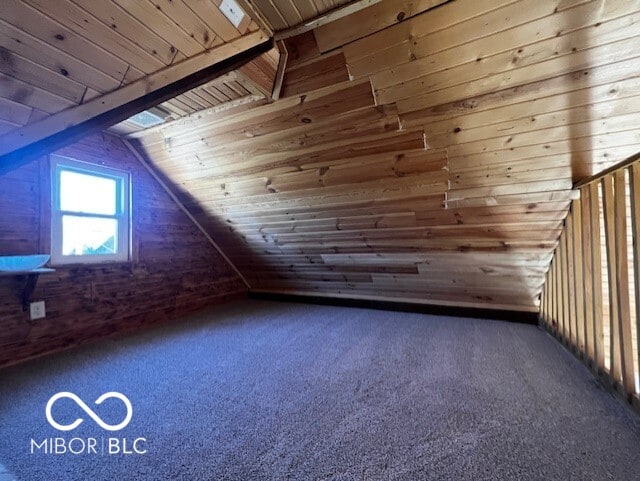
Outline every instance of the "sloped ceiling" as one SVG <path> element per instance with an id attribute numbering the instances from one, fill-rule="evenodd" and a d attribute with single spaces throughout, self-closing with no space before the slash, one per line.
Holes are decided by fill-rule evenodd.
<path id="1" fill-rule="evenodd" d="M 640 139 L 638 2 L 455 0 L 367 36 L 354 22 L 346 44 L 334 47 L 346 30 L 340 21 L 286 42 L 289 57 L 281 101 L 235 115 L 142 137 L 139 144 L 157 168 L 177 186 L 185 202 L 215 234 L 224 249 L 256 290 L 354 297 L 366 297 L 529 310 L 537 309 L 540 291 L 570 200 L 575 197 L 572 183 L 636 152 Z M 323 55 L 317 45 L 331 45 Z"/>
<path id="2" fill-rule="evenodd" d="M 121 0 L 97 1 L 87 0 L 3 0 L 0 14 L 0 134 L 6 133 L 119 88 L 171 65 L 237 38 L 258 28 L 247 16 L 237 29 L 224 17 L 213 0 L 200 0 L 192 2 L 156 0 L 131 1 Z"/>
<path id="3" fill-rule="evenodd" d="M 136 146 L 167 181 L 257 291 L 368 298 L 537 311 L 541 287 L 570 202 L 577 195 L 572 184 L 637 152 L 640 141 L 640 39 L 637 35 L 640 1 L 580 0 L 502 0 L 404 1 L 382 0 L 363 10 L 283 42 L 287 60 L 280 100 L 186 119 L 134 134 Z M 244 0 L 264 21 L 270 8 L 304 3 L 280 0 L 263 3 Z M 274 28 L 292 27 L 295 16 Z"/>

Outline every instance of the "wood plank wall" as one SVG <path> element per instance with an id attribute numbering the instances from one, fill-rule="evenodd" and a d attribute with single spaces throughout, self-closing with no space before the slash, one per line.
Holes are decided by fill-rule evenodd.
<path id="1" fill-rule="evenodd" d="M 110 92 L 212 48 L 234 40 L 258 28 L 247 15 L 237 28 L 219 11 L 220 0 L 184 2 L 154 0 L 134 1 L 122 0 L 104 1 L 82 0 L 3 0 L 0 14 L 0 136 L 59 112 Z"/>
<path id="2" fill-rule="evenodd" d="M 591 368 L 595 374 L 621 393 L 626 399 L 640 410 L 640 362 L 638 356 L 639 347 L 640 293 L 640 163 L 636 162 L 580 188 L 581 198 L 573 201 L 558 246 L 555 251 L 543 288 L 540 318 L 542 324 Z"/>
<path id="3" fill-rule="evenodd" d="M 163 135 L 142 136 L 140 144 L 152 163 L 179 189 L 190 208 L 215 219 L 211 231 L 256 290 L 340 297 L 392 298 L 409 301 L 537 311 L 544 277 L 574 193 L 573 183 L 635 152 L 640 133 L 637 23 L 640 19 L 640 3 L 587 0 L 455 0 L 405 18 L 406 2 L 380 1 L 386 19 L 402 17 L 402 22 L 352 22 L 347 36 L 343 20 L 285 41 L 289 55 L 281 100 L 228 118 L 206 121 Z M 411 2 L 425 6 L 440 2 Z"/>
<path id="4" fill-rule="evenodd" d="M 41 275 L 32 299 L 46 301 L 47 317 L 29 325 L 27 313 L 23 312 L 19 297 L 25 278 L 0 276 L 0 365 L 64 348 L 119 332 L 128 331 L 183 315 L 247 293 L 245 285 L 200 232 L 118 138 L 104 134 L 89 137 L 56 153 L 80 160 L 102 164 L 130 172 L 132 177 L 133 229 L 134 262 L 108 265 L 58 267 L 54 274 Z M 50 182 L 48 157 L 27 165 L 0 178 L 0 255 L 48 253 L 49 238 Z"/>

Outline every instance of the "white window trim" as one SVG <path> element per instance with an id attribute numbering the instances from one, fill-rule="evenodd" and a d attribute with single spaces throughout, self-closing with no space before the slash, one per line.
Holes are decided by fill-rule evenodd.
<path id="1" fill-rule="evenodd" d="M 78 264 L 99 264 L 119 262 L 128 262 L 131 258 L 131 190 L 131 178 L 127 172 L 52 154 L 51 159 L 52 196 L 51 201 L 51 265 Z M 61 170 L 71 170 L 90 175 L 119 179 L 120 193 L 120 201 L 115 215 L 86 214 L 75 212 L 67 212 L 60 209 L 60 175 Z M 118 219 L 118 254 L 62 255 L 62 217 L 66 214 L 96 218 Z"/>

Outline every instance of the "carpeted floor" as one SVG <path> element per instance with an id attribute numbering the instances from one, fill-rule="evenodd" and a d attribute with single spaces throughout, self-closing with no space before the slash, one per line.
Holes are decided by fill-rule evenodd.
<path id="1" fill-rule="evenodd" d="M 230 305 L 180 323 L 49 357 L 0 371 L 0 464 L 19 481 L 70 480 L 625 480 L 640 479 L 640 419 L 591 379 L 586 369 L 544 332 L 533 326 L 511 323 L 261 301 L 248 301 Z M 62 425 L 83 417 L 83 423 L 72 431 L 57 431 L 47 421 L 44 408 L 52 395 L 63 390 L 75 393 L 105 422 L 117 425 L 127 412 L 117 398 L 94 404 L 99 395 L 115 390 L 127 396 L 133 407 L 132 421 L 122 431 L 104 431 L 73 401 L 61 398 L 52 408 L 52 416 Z M 58 437 L 78 452 L 85 439 L 96 438 L 98 454 L 45 454 L 42 445 L 31 454 L 31 442 Z M 114 437 L 120 445 L 143 437 L 137 448 L 147 454 L 111 454 L 100 449 Z"/>

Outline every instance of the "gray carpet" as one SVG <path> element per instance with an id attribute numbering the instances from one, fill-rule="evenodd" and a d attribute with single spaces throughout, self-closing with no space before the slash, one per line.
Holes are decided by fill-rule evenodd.
<path id="1" fill-rule="evenodd" d="M 56 355 L 0 371 L 0 464 L 19 481 L 70 480 L 627 480 L 640 479 L 640 423 L 635 414 L 598 386 L 584 367 L 541 330 L 533 326 L 501 322 L 259 301 L 248 301 L 227 306 L 184 322 Z M 40 450 L 30 454 L 30 439 L 53 438 L 146 438 L 147 454 L 45 454 Z M 57 422 L 65 425 L 82 416 L 84 422 L 72 432 L 57 431 L 45 421 L 45 404 L 58 391 L 72 391 L 88 404 L 103 421 L 116 424 L 123 419 L 124 405 L 114 398 L 97 407 L 93 402 L 104 392 L 118 391 L 128 396 L 133 406 L 133 418 L 127 427 L 117 432 L 104 431 L 72 401 L 61 399 L 52 409 Z"/>

